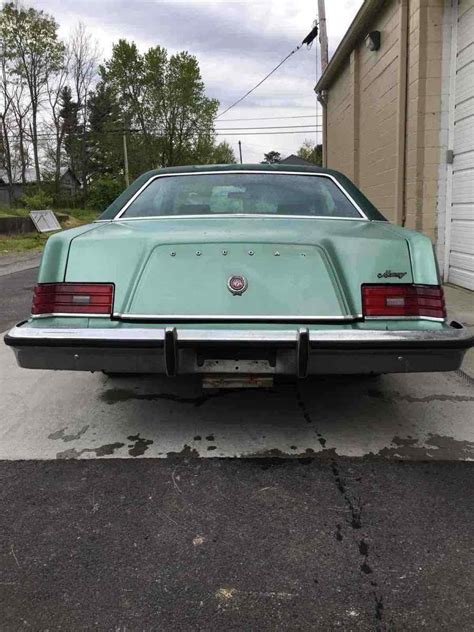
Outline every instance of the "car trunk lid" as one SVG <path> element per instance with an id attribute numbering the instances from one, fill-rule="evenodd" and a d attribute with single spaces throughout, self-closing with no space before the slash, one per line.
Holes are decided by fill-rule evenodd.
<path id="1" fill-rule="evenodd" d="M 187 318 L 239 320 L 261 320 L 280 319 L 301 320 L 350 317 L 349 311 L 337 278 L 323 249 L 319 246 L 272 243 L 261 244 L 236 242 L 171 244 L 156 247 L 152 252 L 144 268 L 127 311 L 128 315 L 165 318 Z M 234 290 L 229 282 L 234 277 L 238 277 L 242 286 Z"/>

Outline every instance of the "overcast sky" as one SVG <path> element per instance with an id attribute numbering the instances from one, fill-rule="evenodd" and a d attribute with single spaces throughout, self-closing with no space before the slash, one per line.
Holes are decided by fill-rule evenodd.
<path id="1" fill-rule="evenodd" d="M 198 57 L 208 96 L 219 99 L 222 111 L 240 97 L 281 61 L 310 31 L 317 12 L 317 0 L 73 0 L 25 0 L 25 4 L 32 5 L 53 15 L 59 24 L 61 36 L 66 37 L 80 20 L 98 41 L 104 58 L 110 54 L 113 43 L 122 38 L 133 39 L 142 51 L 154 45 L 164 46 L 171 52 L 186 50 Z M 243 158 L 245 162 L 261 162 L 263 153 L 273 149 L 285 156 L 296 151 L 305 139 L 320 140 L 322 134 L 313 129 L 316 123 L 316 101 L 314 91 L 317 60 L 319 73 L 319 45 L 316 41 L 311 49 L 302 48 L 294 55 L 268 80 L 249 97 L 219 120 L 217 127 L 258 127 L 274 125 L 311 125 L 313 132 L 287 135 L 244 135 L 232 130 L 218 139 L 228 139 L 238 156 L 238 139 L 242 140 Z M 363 0 L 326 0 L 326 9 L 330 56 L 334 51 L 361 4 Z M 308 115 L 307 119 L 279 119 L 248 121 L 231 121 L 239 119 L 297 116 Z"/>

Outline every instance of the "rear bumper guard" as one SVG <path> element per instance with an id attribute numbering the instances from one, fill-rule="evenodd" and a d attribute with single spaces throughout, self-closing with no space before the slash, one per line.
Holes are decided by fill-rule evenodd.
<path id="1" fill-rule="evenodd" d="M 310 374 L 436 371 L 447 371 L 459 368 L 466 350 L 474 345 L 474 337 L 461 325 L 454 321 L 448 326 L 434 330 L 408 330 L 398 331 L 353 329 L 343 330 L 289 329 L 281 330 L 160 328 L 152 329 L 111 329 L 33 328 L 22 322 L 5 335 L 5 343 L 14 349 L 19 365 L 26 368 L 121 372 L 164 373 L 171 377 L 179 374 L 224 372 L 290 374 L 303 378 Z M 260 360 L 269 349 L 274 352 L 274 363 Z M 197 362 L 198 352 L 210 359 L 203 362 Z M 217 348 L 220 360 L 211 361 Z M 244 349 L 246 359 L 236 359 Z"/>

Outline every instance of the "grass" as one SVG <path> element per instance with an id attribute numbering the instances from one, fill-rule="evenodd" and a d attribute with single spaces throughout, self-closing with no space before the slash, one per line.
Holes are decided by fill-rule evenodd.
<path id="1" fill-rule="evenodd" d="M 37 233 L 27 233 L 29 234 L 14 235 L 8 236 L 0 235 L 0 256 L 9 254 L 20 253 L 28 251 L 36 251 L 41 252 L 49 235 Z"/>
<path id="2" fill-rule="evenodd" d="M 55 209 L 53 212 L 60 214 L 66 214 L 81 221 L 83 223 L 87 223 L 93 221 L 97 218 L 99 214 L 97 211 L 89 209 Z M 0 207 L 0 218 L 7 217 L 28 217 L 30 210 L 23 208 L 16 208 Z"/>
<path id="3" fill-rule="evenodd" d="M 20 253 L 28 251 L 42 251 L 47 240 L 50 234 L 36 233 L 26 233 L 28 234 L 8 235 L 0 235 L 0 256 L 9 254 Z M 61 223 L 63 229 L 67 229 L 72 228 L 93 222 L 97 218 L 99 214 L 95 211 L 87 209 L 66 209 L 55 211 L 59 214 L 66 214 L 70 217 Z M 28 216 L 29 212 L 27 209 L 20 209 L 0 208 L 0 217 L 23 217 Z"/>

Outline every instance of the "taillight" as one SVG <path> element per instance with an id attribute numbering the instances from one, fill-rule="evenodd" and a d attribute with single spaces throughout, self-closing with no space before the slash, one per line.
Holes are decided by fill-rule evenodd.
<path id="1" fill-rule="evenodd" d="M 103 283 L 56 283 L 52 284 L 40 284 L 35 287 L 32 309 L 32 315 L 61 314 L 87 314 L 108 315 L 112 314 L 114 291 L 114 285 Z"/>
<path id="2" fill-rule="evenodd" d="M 362 285 L 363 315 L 367 317 L 428 317 L 444 319 L 446 315 L 444 296 L 442 287 L 429 285 L 387 284 L 385 285 Z"/>

